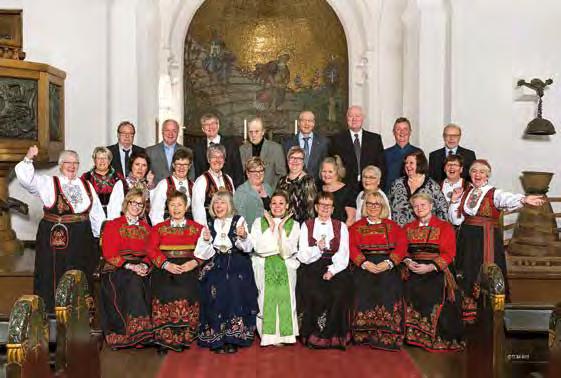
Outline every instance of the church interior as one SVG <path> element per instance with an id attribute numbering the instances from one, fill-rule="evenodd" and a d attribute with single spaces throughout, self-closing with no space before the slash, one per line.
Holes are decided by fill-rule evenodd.
<path id="1" fill-rule="evenodd" d="M 557 0 L 523 1 L 501 0 L 267 0 L 0 0 L 0 288 L 0 377 L 281 377 L 333 377 L 347 374 L 375 377 L 561 377 L 561 142 L 561 46 L 560 31 L 561 3 Z M 493 167 L 490 183 L 504 191 L 544 197 L 545 205 L 501 211 L 497 225 L 506 254 L 506 278 L 494 264 L 481 266 L 477 320 L 465 327 L 465 348 L 460 351 L 431 352 L 409 344 L 394 352 L 351 344 L 346 350 L 315 350 L 301 344 L 263 347 L 257 342 L 233 355 L 217 355 L 195 345 L 182 352 L 157 353 L 152 347 L 114 350 L 104 343 L 97 295 L 102 273 L 95 272 L 90 294 L 85 276 L 73 270 L 56 284 L 56 311 L 48 311 L 34 292 L 36 237 L 45 209 L 37 194 L 23 188 L 13 167 L 28 158 L 31 146 L 38 146 L 34 167 L 40 175 L 58 175 L 60 152 L 73 149 L 81 158 L 79 175 L 91 169 L 93 148 L 117 143 L 117 125 L 126 120 L 135 126 L 134 145 L 145 147 L 161 142 L 165 120 L 174 119 L 179 126 L 178 142 L 189 148 L 205 138 L 199 119 L 206 113 L 218 114 L 220 132 L 240 145 L 248 143 L 248 121 L 258 114 L 266 129 L 265 138 L 279 143 L 299 131 L 299 115 L 305 109 L 315 113 L 315 132 L 331 137 L 347 129 L 347 108 L 358 105 L 364 116 L 364 131 L 379 134 L 385 148 L 394 145 L 394 122 L 399 116 L 408 118 L 411 144 L 428 153 L 442 147 L 443 126 L 452 124 L 461 126 L 461 144 L 474 150 Z"/>

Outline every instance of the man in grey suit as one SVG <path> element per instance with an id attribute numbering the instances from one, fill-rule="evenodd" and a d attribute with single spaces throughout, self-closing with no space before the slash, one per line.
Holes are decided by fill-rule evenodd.
<path id="1" fill-rule="evenodd" d="M 296 146 L 303 148 L 306 153 L 305 160 L 305 170 L 317 180 L 319 180 L 320 165 L 324 158 L 328 156 L 329 144 L 329 139 L 313 131 L 315 127 L 315 115 L 310 111 L 305 110 L 299 114 L 298 123 L 299 132 L 295 135 L 288 138 L 283 141 L 283 147 L 286 154 L 291 147 Z"/>
<path id="2" fill-rule="evenodd" d="M 247 141 L 239 147 L 242 164 L 245 172 L 245 166 L 248 159 L 254 156 L 260 157 L 265 163 L 265 176 L 264 181 L 269 184 L 271 188 L 275 188 L 279 179 L 286 174 L 286 160 L 281 145 L 275 142 L 265 139 L 265 129 L 261 118 L 255 117 L 248 122 L 248 128 L 249 144 Z"/>
<path id="3" fill-rule="evenodd" d="M 151 161 L 151 166 L 150 168 L 154 175 L 154 183 L 156 184 L 163 179 L 171 175 L 171 164 L 173 155 L 176 150 L 185 147 L 177 142 L 179 131 L 179 126 L 178 122 L 172 119 L 166 119 L 162 125 L 162 133 L 163 141 L 155 145 L 147 147 L 146 151 Z"/>

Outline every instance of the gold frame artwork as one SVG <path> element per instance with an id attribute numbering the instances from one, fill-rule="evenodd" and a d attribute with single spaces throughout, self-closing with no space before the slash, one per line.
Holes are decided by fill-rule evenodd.
<path id="1" fill-rule="evenodd" d="M 10 10 L 2 9 L 0 12 L 0 47 L 18 48 L 21 49 L 23 44 L 22 19 L 22 10 Z"/>

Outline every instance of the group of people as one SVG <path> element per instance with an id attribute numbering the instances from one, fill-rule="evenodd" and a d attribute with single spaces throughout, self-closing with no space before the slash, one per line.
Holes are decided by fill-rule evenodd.
<path id="1" fill-rule="evenodd" d="M 199 121 L 206 138 L 189 148 L 178 144 L 179 124 L 171 119 L 162 123 L 162 143 L 143 149 L 133 144 L 135 128 L 129 121 L 118 125 L 118 144 L 93 149 L 93 168 L 78 178 L 79 158 L 75 151 L 63 151 L 59 158 L 60 175 L 48 176 L 36 174 L 32 161 L 39 151 L 34 145 L 14 170 L 21 185 L 42 200 L 45 212 L 37 233 L 34 291 L 44 298 L 48 310 L 53 311 L 56 283 L 67 269 L 81 269 L 90 281 L 101 257 L 101 319 L 106 341 L 113 349 L 157 345 L 160 351 L 182 351 L 195 341 L 217 353 L 232 353 L 252 343 L 257 331 L 262 346 L 295 343 L 297 339 L 312 348 L 344 348 L 351 342 L 394 351 L 406 343 L 433 351 L 462 350 L 464 323 L 474 321 L 477 315 L 478 275 L 482 263 L 496 262 L 506 276 L 506 262 L 498 220 L 502 209 L 512 210 L 526 205 L 542 206 L 544 198 L 505 192 L 490 185 L 491 166 L 486 160 L 476 159 L 474 152 L 459 146 L 461 128 L 454 124 L 446 125 L 443 134 L 445 146 L 426 157 L 422 150 L 410 144 L 411 124 L 406 118 L 397 118 L 393 128 L 396 144 L 384 151 L 380 135 L 364 130 L 362 108 L 353 105 L 347 111 L 347 129 L 329 139 L 315 132 L 315 115 L 309 110 L 299 114 L 299 132 L 280 143 L 265 139 L 263 120 L 257 117 L 248 122 L 249 141 L 238 147 L 233 139 L 221 135 L 218 116 L 206 113 Z"/>

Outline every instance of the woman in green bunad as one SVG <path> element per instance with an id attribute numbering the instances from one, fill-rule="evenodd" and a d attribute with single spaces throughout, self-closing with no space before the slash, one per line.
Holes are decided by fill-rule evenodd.
<path id="1" fill-rule="evenodd" d="M 259 310 L 256 323 L 262 346 L 295 343 L 298 332 L 295 291 L 296 283 L 296 271 L 299 265 L 296 255 L 300 228 L 298 222 L 294 221 L 291 213 L 287 215 L 288 207 L 288 195 L 280 190 L 272 195 L 270 204 L 271 212 L 265 212 L 264 216 L 256 219 L 253 224 L 251 234 L 255 252 L 252 258 L 255 279 L 259 294 L 258 298 Z"/>

